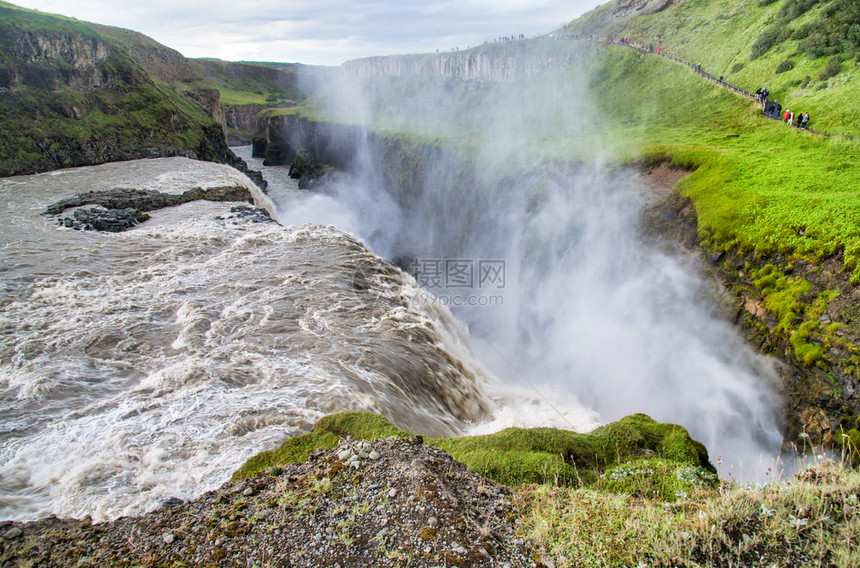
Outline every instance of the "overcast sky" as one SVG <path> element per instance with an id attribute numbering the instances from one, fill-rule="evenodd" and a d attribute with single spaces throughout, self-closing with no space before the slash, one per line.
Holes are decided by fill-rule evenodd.
<path id="1" fill-rule="evenodd" d="M 549 32 L 601 4 L 599 0 L 182 0 L 11 0 L 13 4 L 88 21 L 132 29 L 143 33 L 189 57 L 215 57 L 226 60 L 274 61 L 337 65 L 347 60 L 366 56 L 441 51 L 477 45 L 501 36 L 524 34 L 528 37 Z"/>

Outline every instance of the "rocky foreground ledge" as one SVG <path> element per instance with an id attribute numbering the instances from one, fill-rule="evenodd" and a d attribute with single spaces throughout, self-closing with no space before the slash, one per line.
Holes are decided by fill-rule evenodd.
<path id="1" fill-rule="evenodd" d="M 282 567 L 355 566 L 485 566 L 512 567 L 543 566 L 524 536 L 511 490 L 469 470 L 445 452 L 424 444 L 420 436 L 410 439 L 392 438 L 370 441 L 341 440 L 336 449 L 312 452 L 307 462 L 291 464 L 242 481 L 232 482 L 191 502 L 176 502 L 138 518 L 124 518 L 96 525 L 87 520 L 46 519 L 31 523 L 5 523 L 0 526 L 0 563 L 4 566 L 201 566 L 277 566 Z"/>
<path id="2" fill-rule="evenodd" d="M 380 415 L 364 412 L 349 412 L 322 417 L 309 433 L 290 438 L 279 447 L 253 456 L 224 486 L 187 503 L 174 498 L 146 515 L 98 524 L 83 520 L 49 518 L 30 523 L 0 522 L 0 566 L 122 566 L 265 567 L 376 566 L 540 567 L 553 565 L 528 538 L 527 507 L 521 495 L 505 485 L 549 484 L 555 488 L 595 486 L 613 492 L 642 494 L 673 501 L 677 492 L 712 486 L 714 478 L 706 450 L 679 425 L 658 423 L 644 415 L 633 415 L 586 434 L 548 428 L 509 428 L 493 435 L 427 440 L 399 428 Z M 644 485 L 628 482 L 633 469 L 655 480 Z M 655 468 L 663 474 L 647 473 Z"/>

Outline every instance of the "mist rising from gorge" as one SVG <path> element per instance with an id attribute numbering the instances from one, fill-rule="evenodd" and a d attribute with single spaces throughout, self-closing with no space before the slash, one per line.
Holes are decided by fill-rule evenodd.
<path id="1" fill-rule="evenodd" d="M 326 114 L 345 122 L 367 124 L 386 131 L 409 132 L 417 144 L 441 139 L 432 164 L 421 164 L 421 191 L 404 196 L 385 193 L 381 166 L 368 150 L 357 172 L 329 177 L 326 193 L 339 204 L 326 202 L 327 215 L 339 216 L 381 256 L 397 261 L 469 327 L 474 348 L 483 361 L 510 390 L 497 394 L 501 408 L 497 425 L 548 425 L 580 429 L 594 422 L 593 409 L 602 423 L 641 411 L 660 421 L 679 423 L 708 446 L 713 459 L 753 461 L 777 455 L 781 441 L 775 425 L 774 373 L 767 363 L 751 351 L 729 324 L 715 318 L 701 296 L 703 284 L 683 259 L 673 258 L 643 245 L 637 234 L 638 217 L 643 205 L 642 182 L 634 172 L 610 169 L 611 156 L 594 143 L 607 124 L 589 86 L 588 70 L 597 54 L 592 49 L 564 54 L 554 42 L 543 42 L 555 64 L 546 69 L 532 69 L 504 82 L 446 76 L 346 77 L 322 99 Z M 511 46 L 495 50 L 501 64 L 510 64 Z M 484 67 L 492 64 L 494 49 L 483 47 Z M 587 163 L 568 161 L 570 155 L 585 156 Z M 466 268 L 472 269 L 472 281 L 465 280 Z M 491 279 L 503 271 L 503 282 Z"/>

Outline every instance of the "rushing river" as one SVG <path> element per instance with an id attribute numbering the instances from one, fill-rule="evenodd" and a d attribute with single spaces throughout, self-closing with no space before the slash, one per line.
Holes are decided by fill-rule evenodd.
<path id="1" fill-rule="evenodd" d="M 741 348 L 727 325 L 712 320 L 689 288 L 694 280 L 673 260 L 641 252 L 614 224 L 625 218 L 602 217 L 599 231 L 589 218 L 594 212 L 566 203 L 548 209 L 520 233 L 503 224 L 508 239 L 492 234 L 463 246 L 458 260 L 488 267 L 498 305 L 458 304 L 457 300 L 485 294 L 441 296 L 427 291 L 426 271 L 451 258 L 450 244 L 434 236 L 433 221 L 409 219 L 380 193 L 300 192 L 281 168 L 265 168 L 271 195 L 263 196 L 245 176 L 225 166 L 172 158 L 103 165 L 0 180 L 0 518 L 29 519 L 50 514 L 101 519 L 145 512 L 169 497 L 189 498 L 219 486 L 248 457 L 308 428 L 320 416 L 335 411 L 367 409 L 383 413 L 405 428 L 439 436 L 488 431 L 508 425 L 549 425 L 584 430 L 625 413 L 644 411 L 661 420 L 681 422 L 714 450 L 773 448 L 774 440 L 765 368 Z M 82 192 L 121 186 L 179 193 L 194 186 L 246 185 L 280 223 L 254 223 L 232 216 L 229 204 L 198 201 L 152 213 L 152 219 L 124 233 L 110 234 L 68 230 L 42 214 L 49 204 Z M 364 243 L 386 256 L 411 252 L 422 273 L 410 276 L 375 255 Z M 397 229 L 380 232 L 379 215 L 397 220 Z M 555 224 L 569 243 L 559 248 L 558 235 L 544 230 Z M 410 242 L 422 243 L 421 250 L 402 250 Z M 594 243 L 608 240 L 613 254 Z M 619 203 L 599 201 L 598 207 L 620 207 Z M 365 183 L 346 176 L 339 184 Z"/>
<path id="2" fill-rule="evenodd" d="M 81 192 L 122 186 L 180 192 L 193 186 L 244 185 L 256 191 L 249 179 L 228 167 L 175 158 L 82 168 L 0 181 L 2 240 L 0 315 L 0 511 L 3 518 L 30 518 L 47 514 L 101 519 L 144 512 L 170 496 L 187 498 L 220 485 L 247 457 L 302 431 L 327 412 L 370 408 L 427 433 L 456 434 L 466 422 L 486 418 L 491 408 L 481 389 L 486 379 L 479 366 L 469 361 L 463 330 L 438 306 L 422 305 L 411 280 L 376 257 L 354 238 L 332 227 L 305 224 L 288 227 L 230 219 L 230 203 L 195 202 L 154 213 L 152 219 L 125 233 L 110 234 L 63 229 L 41 214 L 50 203 Z"/>

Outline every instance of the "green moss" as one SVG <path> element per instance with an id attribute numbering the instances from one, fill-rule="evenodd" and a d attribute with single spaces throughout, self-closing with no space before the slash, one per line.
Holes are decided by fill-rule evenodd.
<path id="1" fill-rule="evenodd" d="M 806 322 L 799 327 L 797 331 L 791 334 L 790 341 L 794 349 L 794 353 L 798 360 L 807 366 L 812 366 L 822 359 L 824 351 L 822 346 L 808 342 L 810 329 L 814 326 L 814 322 Z"/>
<path id="2" fill-rule="evenodd" d="M 470 469 L 506 484 L 517 485 L 527 483 L 558 483 L 562 485 L 592 484 L 607 466 L 656 454 L 678 463 L 688 464 L 712 470 L 705 447 L 692 439 L 684 428 L 677 425 L 659 423 L 642 414 L 636 414 L 607 425 L 585 434 L 550 428 L 509 428 L 493 435 L 431 440 L 427 442 L 447 451 Z"/>
<path id="3" fill-rule="evenodd" d="M 810 303 L 807 298 L 812 287 L 810 283 L 802 278 L 786 275 L 784 271 L 791 268 L 782 269 L 772 264 L 768 264 L 759 269 L 752 268 L 748 263 L 746 268 L 755 287 L 762 296 L 764 307 L 779 319 L 776 331 L 787 336 L 798 361 L 807 366 L 818 366 L 826 369 L 825 346 L 841 345 L 845 342 L 837 336 L 842 324 L 835 323 L 825 326 L 819 325 L 819 318 L 826 313 L 829 303 L 840 294 L 836 290 L 825 290 L 818 293 Z"/>
<path id="4" fill-rule="evenodd" d="M 236 480 L 255 475 L 261 471 L 294 462 L 303 462 L 307 460 L 310 453 L 318 449 L 332 449 L 336 447 L 339 440 L 348 436 L 361 440 L 370 440 L 392 436 L 409 438 L 411 434 L 396 427 L 380 415 L 364 412 L 348 412 L 325 416 L 317 422 L 309 433 L 289 438 L 275 450 L 265 451 L 251 458 L 238 470 L 233 474 L 232 479 Z"/>
<path id="5" fill-rule="evenodd" d="M 678 425 L 659 423 L 644 415 L 638 413 L 585 434 L 551 428 L 510 428 L 491 435 L 429 439 L 425 443 L 445 450 L 471 470 L 503 483 L 514 485 L 538 483 L 550 483 L 564 485 L 588 485 L 596 482 L 607 467 L 658 455 L 668 462 L 713 472 L 705 447 L 691 438 L 685 429 Z M 344 413 L 327 416 L 317 422 L 310 433 L 290 438 L 275 450 L 264 452 L 250 459 L 232 478 L 239 479 L 294 461 L 304 461 L 314 449 L 333 449 L 339 440 L 348 436 L 363 440 L 392 436 L 409 437 L 408 433 L 394 426 L 381 416 L 369 413 Z"/>
<path id="6" fill-rule="evenodd" d="M 850 456 L 854 463 L 860 462 L 860 430 L 856 429 L 851 429 L 840 437 L 839 443 L 846 454 Z"/>
<path id="7" fill-rule="evenodd" d="M 794 327 L 793 323 L 798 314 L 802 315 L 807 306 L 799 300 L 811 289 L 811 284 L 803 278 L 785 275 L 780 269 L 770 263 L 760 269 L 748 268 L 753 285 L 762 295 L 764 307 L 780 321 L 779 330 L 790 332 Z"/>

